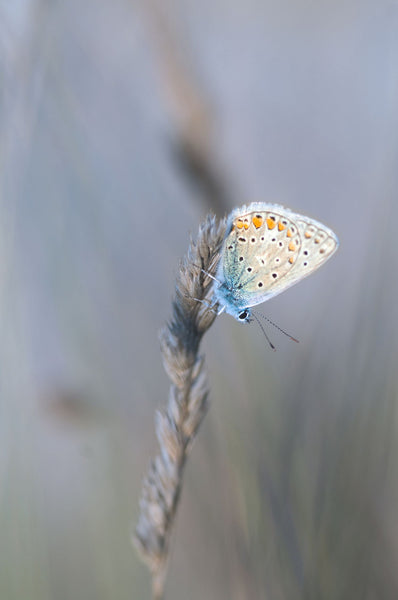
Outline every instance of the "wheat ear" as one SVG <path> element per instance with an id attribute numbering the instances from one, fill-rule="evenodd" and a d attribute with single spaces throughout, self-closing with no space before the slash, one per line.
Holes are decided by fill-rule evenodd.
<path id="1" fill-rule="evenodd" d="M 218 223 L 214 216 L 208 216 L 200 227 L 197 240 L 191 242 L 187 255 L 182 260 L 176 282 L 176 290 L 172 308 L 172 319 L 162 330 L 160 336 L 164 367 L 171 381 L 168 403 L 165 410 L 156 414 L 156 432 L 161 451 L 151 463 L 143 483 L 139 518 L 135 533 L 134 542 L 152 573 L 153 600 L 160 600 L 163 596 L 169 555 L 170 539 L 181 493 L 183 472 L 187 457 L 207 409 L 208 389 L 203 356 L 199 355 L 199 347 L 202 336 L 212 324 L 217 313 L 209 307 L 211 300 L 211 288 L 214 282 L 207 274 L 214 275 L 226 226 L 225 220 Z"/>

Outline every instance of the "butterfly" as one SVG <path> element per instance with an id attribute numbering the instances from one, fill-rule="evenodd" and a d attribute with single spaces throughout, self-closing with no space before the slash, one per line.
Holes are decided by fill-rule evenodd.
<path id="1" fill-rule="evenodd" d="M 332 230 L 312 218 L 295 213 L 279 205 L 259 202 L 233 210 L 228 219 L 226 234 L 222 247 L 214 283 L 213 300 L 219 307 L 219 314 L 225 311 L 241 322 L 251 322 L 251 308 L 277 295 L 315 271 L 329 259 L 337 249 L 339 244 L 338 239 Z"/>

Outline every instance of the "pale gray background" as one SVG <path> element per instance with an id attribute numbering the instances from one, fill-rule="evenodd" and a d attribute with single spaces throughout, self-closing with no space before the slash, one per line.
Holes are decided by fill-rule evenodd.
<path id="1" fill-rule="evenodd" d="M 52 2 L 41 0 L 3 0 L 0 6 L 0 376 L 0 597 L 4 600 L 125 600 L 149 598 L 149 575 L 130 546 L 130 532 L 136 522 L 142 474 L 157 448 L 153 425 L 154 409 L 165 404 L 168 388 L 159 353 L 158 330 L 169 316 L 177 263 L 210 206 L 219 214 L 251 200 L 278 202 L 323 221 L 336 231 L 342 244 L 337 255 L 315 275 L 263 306 L 263 312 L 301 340 L 296 345 L 270 327 L 266 329 L 279 350 L 273 354 L 257 326 L 245 327 L 223 315 L 204 338 L 212 404 L 188 463 L 165 598 L 199 600 L 390 599 L 398 598 L 397 317 L 398 2 L 394 1 L 210 0 Z M 208 143 L 208 158 L 225 190 L 219 204 L 192 178 L 177 157 L 176 146 L 195 102 L 203 112 L 198 130 Z"/>

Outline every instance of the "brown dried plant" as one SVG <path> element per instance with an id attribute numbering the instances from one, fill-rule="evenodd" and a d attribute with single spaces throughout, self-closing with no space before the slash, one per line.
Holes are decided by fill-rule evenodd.
<path id="1" fill-rule="evenodd" d="M 208 406 L 208 390 L 203 357 L 199 354 L 200 340 L 216 318 L 216 311 L 210 307 L 213 281 L 209 275 L 214 275 L 226 227 L 226 221 L 217 222 L 215 216 L 208 216 L 200 227 L 197 240 L 191 242 L 187 255 L 182 260 L 176 282 L 176 288 L 171 320 L 162 330 L 160 336 L 164 367 L 171 381 L 168 403 L 165 410 L 156 414 L 156 432 L 161 451 L 151 463 L 144 481 L 140 503 L 140 512 L 134 540 L 142 558 L 151 570 L 153 599 L 158 600 L 163 597 L 171 537 L 181 492 L 184 467 L 189 453 Z"/>

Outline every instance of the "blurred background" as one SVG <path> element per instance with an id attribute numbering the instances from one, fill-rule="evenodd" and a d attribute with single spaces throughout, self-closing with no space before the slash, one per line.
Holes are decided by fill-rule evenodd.
<path id="1" fill-rule="evenodd" d="M 335 230 L 342 242 L 338 253 L 318 273 L 261 307 L 264 313 L 301 341 L 297 346 L 271 327 L 266 330 L 278 349 L 273 354 L 257 325 L 245 327 L 223 314 L 203 339 L 212 403 L 188 461 L 165 598 L 197 600 L 398 599 L 398 424 L 396 407 L 398 384 L 398 255 L 396 245 L 398 176 L 398 2 L 394 0 L 299 0 L 112 0 L 79 1 L 18 0 L 0 2 L 0 597 L 4 600 L 132 600 L 150 598 L 150 577 L 129 542 L 137 517 L 142 477 L 156 449 L 154 410 L 165 405 L 169 387 L 159 352 L 158 331 L 169 316 L 178 263 L 209 209 L 220 216 L 249 201 L 277 202 L 322 221 Z"/>

